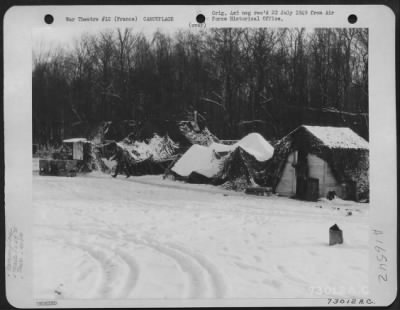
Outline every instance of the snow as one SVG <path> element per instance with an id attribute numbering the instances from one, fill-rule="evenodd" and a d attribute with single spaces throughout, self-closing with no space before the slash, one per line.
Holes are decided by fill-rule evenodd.
<path id="1" fill-rule="evenodd" d="M 275 149 L 258 133 L 251 133 L 246 136 L 233 145 L 235 148 L 240 147 L 248 153 L 252 155 L 259 161 L 265 161 L 271 158 Z"/>
<path id="2" fill-rule="evenodd" d="M 89 141 L 85 138 L 72 138 L 70 139 L 66 139 L 62 141 L 65 143 L 73 143 L 82 142 L 84 143 Z"/>
<path id="3" fill-rule="evenodd" d="M 178 160 L 171 170 L 181 176 L 187 177 L 194 171 L 203 175 L 209 178 L 214 177 L 220 171 L 224 158 L 217 159 L 214 152 L 219 153 L 230 152 L 234 150 L 238 147 L 240 147 L 253 156 L 259 161 L 264 161 L 269 159 L 272 157 L 274 149 L 259 133 L 251 133 L 232 145 L 226 145 L 214 142 L 207 146 L 195 144 Z"/>
<path id="4" fill-rule="evenodd" d="M 277 196 L 259 197 L 224 190 L 218 187 L 163 180 L 161 176 L 147 176 L 115 179 L 100 173 L 70 178 L 33 175 L 34 241 L 34 284 L 33 288 L 34 298 L 41 299 L 76 298 L 82 299 L 93 298 L 253 298 L 362 297 L 368 285 L 368 230 L 368 205 L 345 201 L 304 202 Z M 328 229 L 335 223 L 344 231 L 344 245 L 328 246 Z M 347 217 L 347 210 L 352 210 L 352 215 Z"/>
<path id="5" fill-rule="evenodd" d="M 199 144 L 205 146 L 207 146 L 218 140 L 209 130 L 207 127 L 200 131 L 198 129 L 198 125 L 193 122 L 188 122 L 184 121 L 179 124 L 179 128 L 181 132 L 187 139 L 189 141 L 193 144 Z"/>
<path id="6" fill-rule="evenodd" d="M 175 164 L 171 170 L 181 176 L 185 177 L 189 176 L 193 171 L 197 172 L 209 178 L 215 176 L 219 171 L 222 163 L 221 159 L 217 159 L 214 152 L 212 148 L 200 145 L 194 144 L 188 150 Z"/>
<path id="7" fill-rule="evenodd" d="M 35 158 L 33 158 L 32 161 L 32 171 L 37 171 L 38 173 L 39 169 L 39 163 L 40 159 L 37 157 Z"/>
<path id="8" fill-rule="evenodd" d="M 209 147 L 215 151 L 216 152 L 230 152 L 234 150 L 235 148 L 235 146 L 233 145 L 229 145 L 213 142 Z"/>
<path id="9" fill-rule="evenodd" d="M 116 167 L 117 163 L 117 161 L 115 160 L 113 160 L 103 157 L 102 156 L 101 160 L 107 168 L 111 171 Z"/>
<path id="10" fill-rule="evenodd" d="M 123 141 L 117 143 L 118 146 L 128 151 L 132 158 L 139 161 L 144 160 L 151 157 L 155 160 L 160 160 L 168 158 L 172 156 L 178 147 L 168 136 L 164 137 L 160 137 L 156 133 L 148 142 L 136 141 L 132 144 L 126 143 Z"/>
<path id="11" fill-rule="evenodd" d="M 345 127 L 333 127 L 323 126 L 325 127 L 317 126 L 302 126 L 307 130 L 316 137 L 325 145 L 331 148 L 359 149 L 368 149 L 369 145 L 367 141 L 362 138 L 349 128 Z"/>

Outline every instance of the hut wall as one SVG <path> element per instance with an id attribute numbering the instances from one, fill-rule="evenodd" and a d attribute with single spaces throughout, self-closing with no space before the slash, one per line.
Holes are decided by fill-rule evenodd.
<path id="1" fill-rule="evenodd" d="M 329 191 L 335 191 L 340 198 L 342 195 L 342 190 L 340 185 L 336 180 L 328 163 L 322 159 L 317 156 L 309 153 L 307 157 L 309 169 L 309 177 L 319 179 L 319 197 L 326 197 Z M 276 192 L 283 196 L 292 196 L 296 194 L 296 174 L 295 169 L 293 165 L 295 158 L 295 153 L 293 152 L 288 155 L 279 183 L 276 188 Z"/>
<path id="2" fill-rule="evenodd" d="M 293 152 L 288 155 L 288 156 L 279 182 L 276 188 L 276 192 L 283 196 L 291 196 L 295 195 L 296 191 L 296 178 L 295 169 L 292 164 L 294 163 L 294 152 Z"/>
<path id="3" fill-rule="evenodd" d="M 83 143 L 79 142 L 74 142 L 73 145 L 73 159 L 79 160 L 83 160 Z"/>
<path id="4" fill-rule="evenodd" d="M 328 163 L 322 159 L 317 156 L 312 154 L 308 154 L 307 159 L 308 159 L 309 173 L 309 178 L 315 178 L 319 179 L 319 197 L 326 197 L 329 191 L 335 191 L 340 198 L 342 196 L 341 187 L 336 180 Z"/>

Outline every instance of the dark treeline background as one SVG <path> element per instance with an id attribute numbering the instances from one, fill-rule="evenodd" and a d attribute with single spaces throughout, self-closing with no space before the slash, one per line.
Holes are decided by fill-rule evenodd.
<path id="1" fill-rule="evenodd" d="M 258 131 L 270 140 L 281 138 L 300 124 L 346 126 L 368 139 L 368 29 L 318 29 L 310 30 L 294 28 L 286 29 L 253 28 L 233 29 L 225 28 L 199 32 L 179 31 L 170 35 L 159 31 L 150 36 L 127 29 L 106 30 L 94 35 L 85 34 L 70 48 L 58 48 L 45 52 L 33 52 L 33 139 L 35 143 L 58 143 L 69 135 L 71 128 L 82 125 L 95 126 L 103 121 L 115 121 L 129 120 L 158 122 L 188 120 L 196 110 L 212 132 L 222 139 L 236 139 L 252 131 Z"/>

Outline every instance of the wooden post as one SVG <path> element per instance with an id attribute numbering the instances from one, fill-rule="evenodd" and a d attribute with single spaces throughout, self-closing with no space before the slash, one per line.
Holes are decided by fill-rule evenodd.
<path id="1" fill-rule="evenodd" d="M 329 245 L 331 246 L 337 244 L 342 244 L 343 242 L 343 233 L 341 229 L 336 225 L 338 224 L 334 224 L 329 230 Z"/>

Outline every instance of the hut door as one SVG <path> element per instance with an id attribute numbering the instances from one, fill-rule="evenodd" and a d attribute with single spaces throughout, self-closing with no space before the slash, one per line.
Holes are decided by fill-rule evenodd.
<path id="1" fill-rule="evenodd" d="M 308 167 L 307 157 L 307 153 L 301 150 L 299 150 L 297 156 L 297 160 L 295 168 L 296 178 L 296 196 L 299 198 L 305 198 L 305 197 L 307 190 Z"/>
<path id="2" fill-rule="evenodd" d="M 83 160 L 83 143 L 74 143 L 73 146 L 73 159 L 79 160 Z"/>

